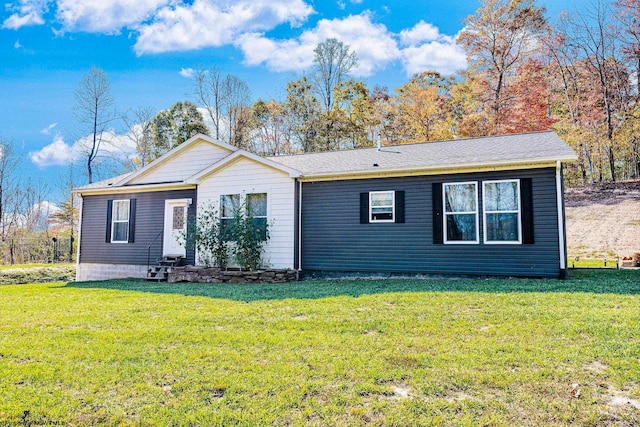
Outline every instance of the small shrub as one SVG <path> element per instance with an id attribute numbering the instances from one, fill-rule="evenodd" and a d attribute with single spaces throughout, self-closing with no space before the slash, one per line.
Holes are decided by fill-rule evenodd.
<path id="1" fill-rule="evenodd" d="M 255 218 L 248 213 L 245 206 L 240 206 L 235 212 L 231 235 L 235 243 L 234 252 L 237 262 L 241 267 L 250 271 L 258 270 L 261 266 L 263 247 L 266 242 L 269 238 L 268 225 L 265 221 Z"/>
<path id="2" fill-rule="evenodd" d="M 261 265 L 264 245 L 269 238 L 268 224 L 264 218 L 256 218 L 248 213 L 246 207 L 242 205 L 234 211 L 233 220 L 227 220 L 223 223 L 220 215 L 213 203 L 199 209 L 197 221 L 190 226 L 188 234 L 185 238 L 190 246 L 199 251 L 199 260 L 207 266 L 214 266 L 221 269 L 226 269 L 229 265 L 232 254 L 241 268 L 251 271 L 257 271 Z"/>
<path id="3" fill-rule="evenodd" d="M 224 270 L 228 267 L 229 259 L 229 243 L 225 236 L 225 231 L 221 225 L 220 217 L 216 208 L 211 203 L 199 210 L 197 221 L 189 226 L 188 238 L 186 238 L 189 246 L 198 250 L 200 261 L 204 263 L 207 267 L 214 266 Z"/>

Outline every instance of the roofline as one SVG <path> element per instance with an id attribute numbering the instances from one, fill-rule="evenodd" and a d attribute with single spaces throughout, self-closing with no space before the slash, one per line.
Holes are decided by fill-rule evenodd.
<path id="1" fill-rule="evenodd" d="M 74 194 L 78 194 L 82 196 L 87 195 L 115 194 L 132 193 L 139 193 L 161 191 L 166 191 L 190 189 L 195 189 L 197 185 L 183 182 L 178 182 L 174 183 L 150 184 L 143 184 L 127 186 L 116 186 L 114 185 L 109 187 L 91 188 L 86 189 L 80 188 L 70 191 Z"/>
<path id="2" fill-rule="evenodd" d="M 549 167 L 556 167 L 557 162 L 577 160 L 577 156 L 570 157 L 525 160 L 516 162 L 512 161 L 441 166 L 425 168 L 404 168 L 373 170 L 353 171 L 330 173 L 309 174 L 303 175 L 297 179 L 302 182 L 325 181 L 355 179 L 428 175 L 433 175 L 445 173 L 462 173 L 511 170 L 524 169 L 535 169 Z"/>
<path id="3" fill-rule="evenodd" d="M 288 174 L 292 178 L 297 178 L 302 175 L 298 170 L 263 157 L 257 155 L 241 149 L 238 149 L 237 151 L 215 163 L 207 168 L 193 175 L 185 180 L 186 183 L 195 184 L 199 183 L 204 178 L 214 173 L 218 170 L 230 164 L 240 157 L 243 157 Z"/>
<path id="4" fill-rule="evenodd" d="M 505 138 L 539 134 L 552 133 L 560 138 L 555 130 L 549 128 L 549 130 L 525 132 L 520 133 L 493 135 L 486 135 L 474 137 L 455 138 L 438 140 L 407 143 L 401 143 L 381 146 L 381 150 L 405 147 L 438 144 L 442 143 L 447 144 L 459 142 L 488 139 Z M 291 154 L 274 156 L 270 156 L 267 158 L 276 160 L 279 158 L 292 158 L 302 156 L 327 155 L 331 154 L 357 151 L 378 150 L 378 148 L 374 146 L 367 146 L 369 147 L 347 148 L 334 150 L 313 152 L 308 152 Z"/>
<path id="5" fill-rule="evenodd" d="M 121 186 L 137 178 L 147 172 L 156 168 L 170 160 L 187 149 L 197 141 L 201 140 L 224 149 L 231 151 L 232 153 L 240 149 L 239 148 L 215 139 L 207 135 L 201 134 L 199 133 L 189 139 L 183 143 L 166 152 L 161 156 L 150 163 L 121 180 L 112 184 L 115 186 Z"/>

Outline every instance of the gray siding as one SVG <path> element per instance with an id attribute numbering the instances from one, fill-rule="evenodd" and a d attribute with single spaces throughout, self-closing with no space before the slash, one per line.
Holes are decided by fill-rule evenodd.
<path id="1" fill-rule="evenodd" d="M 303 184 L 302 218 L 303 250 L 302 266 L 304 271 L 406 273 L 556 277 L 560 276 L 557 212 L 554 168 L 532 170 L 450 175 L 315 182 Z M 518 178 L 532 178 L 532 187 L 535 243 L 530 245 L 504 245 L 484 244 L 482 205 L 480 200 L 480 244 L 459 245 L 433 244 L 432 182 L 477 181 Z M 360 192 L 392 190 L 405 192 L 405 223 L 359 224 L 359 198 Z"/>
<path id="2" fill-rule="evenodd" d="M 151 263 L 162 256 L 165 200 L 174 199 L 190 198 L 194 200 L 188 210 L 188 221 L 195 221 L 197 203 L 195 190 L 173 191 L 86 196 L 83 197 L 81 233 L 81 246 L 80 263 L 147 265 L 147 247 L 156 239 L 151 248 Z M 130 199 L 136 199 L 135 229 L 134 243 L 106 243 L 107 213 L 107 200 Z M 194 250 L 187 249 L 187 258 L 182 263 L 195 264 Z"/>

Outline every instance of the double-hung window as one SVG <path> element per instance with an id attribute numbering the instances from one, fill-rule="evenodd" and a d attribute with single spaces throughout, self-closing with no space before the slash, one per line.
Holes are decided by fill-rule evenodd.
<path id="1" fill-rule="evenodd" d="M 484 238 L 485 243 L 498 244 L 517 244 L 522 243 L 521 218 L 520 185 L 520 180 L 502 180 L 498 181 L 483 181 Z"/>
<path id="2" fill-rule="evenodd" d="M 375 191 L 373 192 L 369 192 L 369 222 L 373 223 L 376 222 L 395 222 L 395 191 Z"/>
<path id="3" fill-rule="evenodd" d="M 228 195 L 221 195 L 220 200 L 221 211 L 220 214 L 220 223 L 222 230 L 222 235 L 225 240 L 231 240 L 231 233 L 234 226 L 236 213 L 240 206 L 240 194 L 230 194 Z"/>
<path id="4" fill-rule="evenodd" d="M 445 243 L 479 243 L 478 216 L 478 193 L 477 182 L 464 182 L 460 183 L 443 183 L 444 229 L 445 227 L 444 240 Z"/>
<path id="5" fill-rule="evenodd" d="M 111 220 L 112 218 L 111 229 L 111 243 L 129 243 L 129 232 L 130 210 L 130 200 L 113 200 L 112 205 Z"/>
<path id="6" fill-rule="evenodd" d="M 252 218 L 254 227 L 257 235 L 258 235 L 260 240 L 266 240 L 267 208 L 267 193 L 252 193 L 246 195 L 247 214 Z"/>

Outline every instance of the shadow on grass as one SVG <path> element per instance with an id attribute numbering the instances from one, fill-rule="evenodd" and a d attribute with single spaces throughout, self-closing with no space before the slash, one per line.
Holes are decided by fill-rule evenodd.
<path id="1" fill-rule="evenodd" d="M 396 292 L 488 292 L 492 293 L 531 292 L 568 292 L 626 294 L 633 295 L 640 294 L 640 271 L 622 270 L 572 270 L 569 280 L 541 279 L 471 278 L 460 279 L 454 278 L 361 279 L 337 280 L 314 280 L 277 284 L 240 284 L 158 283 L 141 280 L 118 280 L 83 282 L 70 282 L 64 287 L 87 289 L 103 289 L 198 296 L 248 302 L 262 300 L 303 299 L 314 299 L 338 296 L 356 296 Z"/>

